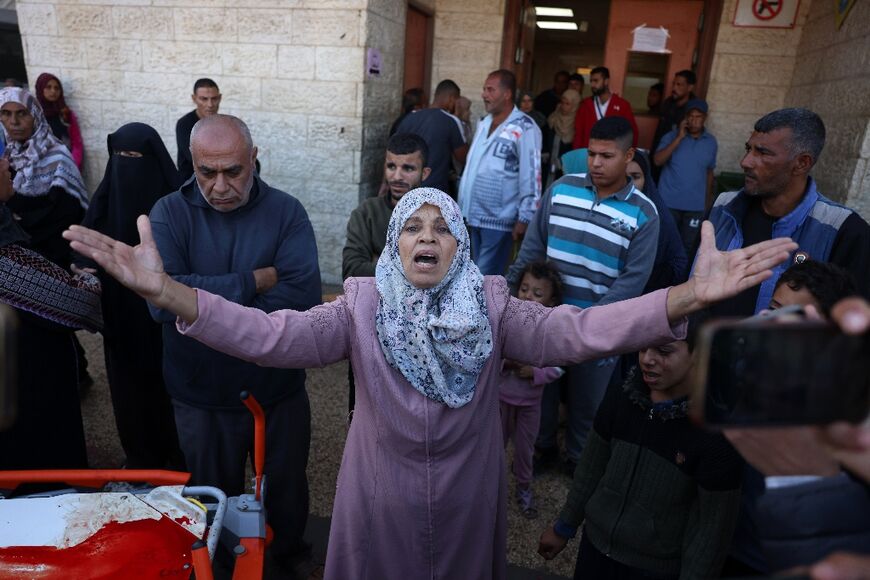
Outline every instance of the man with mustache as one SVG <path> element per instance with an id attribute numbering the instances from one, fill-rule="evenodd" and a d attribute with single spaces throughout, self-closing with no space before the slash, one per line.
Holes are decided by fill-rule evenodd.
<path id="1" fill-rule="evenodd" d="M 378 259 L 386 244 L 387 227 L 394 208 L 405 193 L 421 186 L 423 181 L 429 176 L 431 169 L 428 165 L 429 150 L 424 139 L 418 135 L 410 133 L 397 133 L 389 138 L 384 165 L 384 181 L 387 187 L 387 194 L 364 200 L 351 214 L 348 222 L 346 240 L 342 257 L 342 275 L 345 280 L 350 277 L 373 277 Z M 355 389 L 353 369 L 349 366 L 348 371 L 349 393 L 349 420 L 354 409 Z"/>
<path id="2" fill-rule="evenodd" d="M 386 195 L 366 199 L 352 212 L 347 225 L 347 238 L 342 257 L 342 276 L 344 280 L 350 277 L 371 277 L 375 275 L 375 267 L 386 242 L 387 226 L 394 207 L 405 193 L 420 186 L 429 175 L 431 170 L 428 164 L 429 149 L 423 138 L 415 134 L 405 133 L 398 133 L 389 138 L 384 165 L 384 181 L 388 187 Z"/>
<path id="3" fill-rule="evenodd" d="M 606 117 L 623 117 L 630 123 L 633 133 L 632 147 L 637 146 L 639 132 L 630 103 L 618 95 L 610 92 L 610 76 L 609 69 L 601 65 L 592 69 L 590 73 L 590 85 L 592 96 L 583 100 L 577 111 L 575 119 L 575 132 L 573 144 L 573 149 L 587 148 L 589 145 L 590 133 L 596 122 Z"/>
<path id="4" fill-rule="evenodd" d="M 258 151 L 244 122 L 233 116 L 216 114 L 202 118 L 194 125 L 190 138 L 194 175 L 180 189 L 157 200 L 150 214 L 153 237 L 167 273 L 176 280 L 219 295 L 234 302 L 268 312 L 284 309 L 306 310 L 320 303 L 321 285 L 314 232 L 305 210 L 297 199 L 266 184 L 253 170 Z M 276 562 L 294 578 L 307 578 L 313 568 L 309 547 L 303 540 L 309 501 L 306 472 L 310 438 L 310 410 L 303 369 L 264 368 L 223 354 L 178 333 L 175 314 L 150 306 L 152 317 L 163 325 L 163 370 L 166 387 L 173 404 L 180 445 L 192 477 L 191 484 L 217 486 L 231 496 L 245 492 L 245 463 L 254 443 L 251 417 L 238 398 L 242 390 L 252 392 L 266 412 L 266 472 L 270 481 L 265 500 L 274 537 L 270 550 Z"/>
<path id="5" fill-rule="evenodd" d="M 812 111 L 800 108 L 784 108 L 767 114 L 756 122 L 741 163 L 745 176 L 745 185 L 741 190 L 722 193 L 714 203 L 708 219 L 715 225 L 717 249 L 748 247 L 757 241 L 790 236 L 799 246 L 790 259 L 773 268 L 773 275 L 758 286 L 713 306 L 711 312 L 713 316 L 747 317 L 756 314 L 770 304 L 780 275 L 792 264 L 810 260 L 833 263 L 850 272 L 857 282 L 859 293 L 866 297 L 870 292 L 870 226 L 855 212 L 822 196 L 810 174 L 824 147 L 826 130 L 822 119 Z M 759 471 L 747 469 L 744 477 L 740 516 L 730 557 L 722 576 L 743 576 L 768 572 L 768 563 L 761 549 L 760 539 L 764 534 L 763 527 L 769 524 L 759 514 L 759 505 L 779 499 L 778 507 L 784 514 L 798 509 L 788 501 L 798 494 L 765 491 L 765 479 Z"/>
<path id="6" fill-rule="evenodd" d="M 741 190 L 723 193 L 716 199 L 708 218 L 715 225 L 717 247 L 733 249 L 776 237 L 790 237 L 801 246 L 794 254 L 794 264 L 808 259 L 833 263 L 851 272 L 859 284 L 858 291 L 865 296 L 870 295 L 870 226 L 853 210 L 822 196 L 810 174 L 825 144 L 825 126 L 821 118 L 811 110 L 799 108 L 785 108 L 769 113 L 757 121 L 745 146 L 746 152 L 741 162 L 746 184 Z M 774 275 L 759 286 L 716 305 L 713 310 L 721 316 L 750 316 L 768 307 L 779 275 L 792 263 L 788 262 L 774 268 Z"/>

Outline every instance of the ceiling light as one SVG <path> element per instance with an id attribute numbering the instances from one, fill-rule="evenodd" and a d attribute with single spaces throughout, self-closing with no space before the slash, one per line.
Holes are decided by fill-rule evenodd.
<path id="1" fill-rule="evenodd" d="M 538 27 L 543 29 L 566 30 L 578 30 L 577 24 L 573 22 L 545 21 L 538 21 L 537 24 Z"/>
<path id="2" fill-rule="evenodd" d="M 572 18 L 574 14 L 572 9 L 567 8 L 543 7 L 535 6 L 535 12 L 537 16 L 556 17 L 563 17 Z"/>

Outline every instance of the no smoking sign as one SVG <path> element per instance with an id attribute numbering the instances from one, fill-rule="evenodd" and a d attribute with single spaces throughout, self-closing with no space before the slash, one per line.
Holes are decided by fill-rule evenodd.
<path id="1" fill-rule="evenodd" d="M 799 4 L 799 0 L 738 0 L 733 21 L 734 26 L 774 28 L 793 28 Z"/>

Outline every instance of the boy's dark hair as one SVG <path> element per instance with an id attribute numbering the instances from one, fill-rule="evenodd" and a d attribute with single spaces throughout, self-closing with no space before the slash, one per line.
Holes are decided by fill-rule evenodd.
<path id="1" fill-rule="evenodd" d="M 677 76 L 684 78 L 689 85 L 696 85 L 696 76 L 694 72 L 690 70 L 686 69 L 687 70 L 681 70 L 674 74 Z"/>
<path id="2" fill-rule="evenodd" d="M 531 274 L 535 279 L 548 280 L 552 283 L 552 294 L 554 306 L 562 303 L 563 293 L 563 284 L 561 276 L 558 270 L 552 263 L 541 261 L 535 261 L 526 265 L 519 276 L 520 284 L 526 274 Z"/>
<path id="3" fill-rule="evenodd" d="M 574 81 L 578 81 L 582 84 L 585 85 L 585 79 L 582 74 L 576 73 L 574 73 L 569 76 L 569 81 L 574 80 Z"/>
<path id="4" fill-rule="evenodd" d="M 648 88 L 651 90 L 657 91 L 658 93 L 663 94 L 664 92 L 664 83 L 660 82 L 652 85 Z"/>
<path id="5" fill-rule="evenodd" d="M 453 96 L 457 98 L 461 95 L 460 87 L 455 82 L 449 79 L 445 79 L 438 83 L 435 92 L 435 96 Z"/>
<path id="6" fill-rule="evenodd" d="M 199 88 L 213 88 L 219 90 L 219 88 L 215 81 L 209 78 L 201 78 L 195 81 L 193 89 L 194 95 Z"/>
<path id="7" fill-rule="evenodd" d="M 427 144 L 419 135 L 410 133 L 397 133 L 388 139 L 387 150 L 395 155 L 409 155 L 419 151 L 422 161 L 422 166 L 427 167 L 429 152 Z"/>
<path id="8" fill-rule="evenodd" d="M 857 288 L 851 273 L 832 263 L 810 260 L 795 264 L 785 270 L 777 281 L 774 290 L 785 284 L 794 291 L 805 289 L 818 301 L 823 315 L 829 318 L 831 309 L 839 300 L 857 294 Z"/>
<path id="9" fill-rule="evenodd" d="M 596 122 L 592 127 L 590 133 L 590 139 L 610 141 L 615 141 L 622 151 L 626 151 L 632 146 L 633 140 L 633 129 L 628 120 L 622 117 L 604 117 Z"/>
<path id="10" fill-rule="evenodd" d="M 603 66 L 597 66 L 590 71 L 590 76 L 596 74 L 600 74 L 605 79 L 610 79 L 610 73 L 608 68 Z"/>

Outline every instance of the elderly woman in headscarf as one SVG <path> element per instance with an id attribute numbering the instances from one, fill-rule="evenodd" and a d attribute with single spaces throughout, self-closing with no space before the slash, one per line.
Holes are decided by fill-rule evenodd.
<path id="1" fill-rule="evenodd" d="M 556 179 L 562 175 L 561 156 L 572 149 L 576 115 L 581 99 L 580 93 L 573 89 L 566 89 L 562 94 L 557 108 L 547 119 L 547 124 L 543 142 L 543 153 L 547 158 L 548 162 L 544 164 L 542 178 L 546 188 Z"/>
<path id="2" fill-rule="evenodd" d="M 115 419 L 126 460 L 125 467 L 135 469 L 151 469 L 183 466 L 171 404 L 164 385 L 162 369 L 162 327 L 151 318 L 144 300 L 104 273 L 99 272 L 103 285 L 102 302 L 105 321 L 104 338 L 104 354 Z M 183 182 L 158 133 L 150 126 L 140 123 L 129 123 L 107 137 L 109 158 L 103 179 L 96 191 L 84 220 L 84 225 L 128 244 L 135 244 L 138 239 L 136 220 L 139 215 L 148 215 L 158 199 L 178 189 Z"/>
<path id="3" fill-rule="evenodd" d="M 9 429 L 0 430 L 0 470 L 31 469 L 74 469 L 87 468 L 86 447 L 78 394 L 77 356 L 72 331 L 79 329 L 98 331 L 102 325 L 99 281 L 89 274 L 73 275 L 28 248 L 30 238 L 17 224 L 8 208 L 0 203 L 0 302 L 12 308 L 16 316 L 15 346 L 5 345 L 3 354 L 10 357 L 6 362 L 15 368 L 13 385 L 17 392 L 17 408 L 14 422 Z M 9 178 L 5 162 L 0 163 L 0 177 Z"/>
<path id="4" fill-rule="evenodd" d="M 140 244 L 134 248 L 79 226 L 64 234 L 76 250 L 90 256 L 115 277 L 159 307 L 177 313 L 179 331 L 218 350 L 268 367 L 321 367 L 349 357 L 357 377 L 357 399 L 338 478 L 325 572 L 328 579 L 365 578 L 394 579 L 421 578 L 503 579 L 506 575 L 506 472 L 500 422 L 498 389 L 503 358 L 538 367 L 595 359 L 683 337 L 685 315 L 757 283 L 772 274 L 768 268 L 786 259 L 794 244 L 780 239 L 729 253 L 717 252 L 709 223 L 704 230 L 702 249 L 692 281 L 625 302 L 581 310 L 570 305 L 551 308 L 511 297 L 503 277 L 483 277 L 470 258 L 469 238 L 457 204 L 441 191 L 423 188 L 408 192 L 397 205 L 389 222 L 386 247 L 378 262 L 375 278 L 349 278 L 342 298 L 304 312 L 283 310 L 267 314 L 180 284 L 165 274 L 146 217 L 139 217 Z"/>
<path id="5" fill-rule="evenodd" d="M 35 86 L 36 97 L 42 108 L 46 119 L 54 135 L 68 148 L 77 167 L 81 171 L 83 163 L 83 143 L 81 133 L 76 116 L 65 101 L 63 87 L 58 77 L 49 73 L 41 73 L 37 79 Z"/>
<path id="6" fill-rule="evenodd" d="M 71 251 L 60 235 L 69 225 L 81 222 L 88 204 L 88 196 L 81 175 L 68 150 L 53 134 L 40 106 L 35 97 L 23 88 L 0 88 L 0 115 L 6 142 L 4 157 L 8 160 L 12 176 L 11 183 L 8 179 L 0 180 L 0 202 L 4 202 L 13 213 L 19 224 L 31 238 L 31 248 L 62 267 L 70 267 Z"/>

